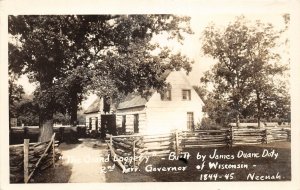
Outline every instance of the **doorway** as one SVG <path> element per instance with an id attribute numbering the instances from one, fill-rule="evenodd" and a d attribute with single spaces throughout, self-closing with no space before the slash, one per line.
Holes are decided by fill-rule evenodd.
<path id="1" fill-rule="evenodd" d="M 126 115 L 123 115 L 122 118 L 122 127 L 121 134 L 125 134 L 126 132 Z"/>
<path id="2" fill-rule="evenodd" d="M 106 134 L 117 135 L 116 124 L 116 116 L 113 114 L 109 114 L 111 115 L 101 115 L 101 138 L 106 138 Z"/>
<path id="3" fill-rule="evenodd" d="M 134 133 L 139 133 L 139 115 L 138 114 L 134 114 Z"/>

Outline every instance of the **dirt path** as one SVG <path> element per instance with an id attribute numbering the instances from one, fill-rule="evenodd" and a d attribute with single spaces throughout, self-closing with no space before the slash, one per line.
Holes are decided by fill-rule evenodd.
<path id="1" fill-rule="evenodd" d="M 59 145 L 59 150 L 62 155 L 54 168 L 52 167 L 40 173 L 37 173 L 34 178 L 34 183 L 87 183 L 91 182 L 95 183 L 112 182 L 151 182 L 156 180 L 154 178 L 140 173 L 135 173 L 123 174 L 121 169 L 117 167 L 111 172 L 105 173 L 107 174 L 101 172 L 101 167 L 114 164 L 110 162 L 106 163 L 101 162 L 100 158 L 107 158 L 108 156 L 107 145 L 95 139 L 79 139 L 79 143 L 69 144 L 63 143 Z"/>
<path id="2" fill-rule="evenodd" d="M 79 139 L 79 143 L 69 144 L 63 143 L 59 145 L 59 151 L 61 155 L 54 168 L 52 167 L 42 172 L 37 172 L 32 182 L 37 183 L 87 183 L 92 182 L 97 183 L 106 182 L 105 174 L 100 172 L 103 163 L 98 160 L 102 158 L 107 155 L 107 147 L 105 143 L 101 143 L 99 140 L 93 139 Z"/>
<path id="3" fill-rule="evenodd" d="M 68 181 L 70 183 L 75 183 L 96 182 L 106 182 L 105 175 L 106 174 L 100 173 L 100 169 L 102 165 L 98 158 L 104 157 L 107 152 L 105 148 L 106 146 L 99 141 L 94 139 L 79 139 L 79 144 L 60 144 L 60 148 L 62 155 L 61 160 L 62 158 L 62 166 L 68 167 L 71 166 L 71 174 Z"/>

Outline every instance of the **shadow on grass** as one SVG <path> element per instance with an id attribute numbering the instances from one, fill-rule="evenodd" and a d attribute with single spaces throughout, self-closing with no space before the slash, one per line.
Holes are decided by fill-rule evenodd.
<path id="1" fill-rule="evenodd" d="M 39 172 L 38 172 L 34 175 L 34 179 L 30 182 L 33 183 L 68 183 L 69 180 L 72 173 L 72 165 L 70 164 L 68 165 L 62 165 L 56 166 L 54 169 L 53 167 L 43 171 Z"/>

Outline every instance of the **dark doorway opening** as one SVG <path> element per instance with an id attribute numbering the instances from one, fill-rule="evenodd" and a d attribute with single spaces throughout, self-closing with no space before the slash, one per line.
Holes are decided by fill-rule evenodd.
<path id="1" fill-rule="evenodd" d="M 108 134 L 117 135 L 116 122 L 116 115 L 112 114 L 108 115 L 101 115 L 101 131 L 100 129 L 101 134 L 101 138 L 104 139 L 105 139 L 107 133 Z"/>
<path id="2" fill-rule="evenodd" d="M 139 133 L 139 116 L 140 115 L 136 114 L 134 116 L 134 133 Z"/>
<path id="3" fill-rule="evenodd" d="M 123 115 L 122 118 L 122 128 L 121 133 L 124 134 L 126 133 L 126 115 Z"/>

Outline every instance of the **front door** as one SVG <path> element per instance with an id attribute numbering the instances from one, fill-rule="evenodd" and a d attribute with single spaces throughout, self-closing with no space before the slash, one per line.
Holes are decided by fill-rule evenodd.
<path id="1" fill-rule="evenodd" d="M 134 116 L 134 133 L 139 133 L 139 116 L 140 115 L 136 114 Z"/>
<path id="2" fill-rule="evenodd" d="M 116 116 L 113 114 L 109 114 L 111 115 L 101 115 L 101 138 L 103 138 L 103 140 L 106 136 L 106 134 L 117 135 L 116 128 Z"/>
<path id="3" fill-rule="evenodd" d="M 193 112 L 187 112 L 187 128 L 189 131 L 193 131 L 194 129 L 194 116 Z"/>

